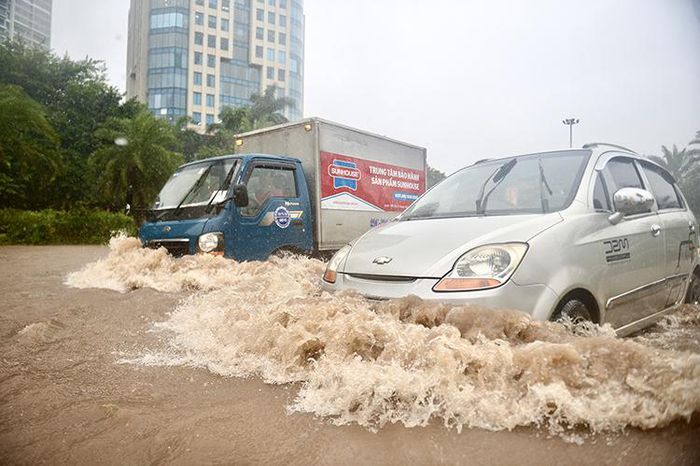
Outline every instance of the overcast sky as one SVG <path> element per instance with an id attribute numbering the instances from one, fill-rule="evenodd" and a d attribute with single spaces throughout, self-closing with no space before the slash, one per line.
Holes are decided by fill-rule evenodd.
<path id="1" fill-rule="evenodd" d="M 451 0 L 306 0 L 305 116 L 318 116 L 427 147 L 430 164 L 449 173 L 478 159 L 568 146 L 568 129 L 560 121 L 567 116 L 581 118 L 574 130 L 574 145 L 595 141 L 615 142 L 647 154 L 660 152 L 660 145 L 685 145 L 700 128 L 700 19 L 693 14 L 692 0 Z M 110 82 L 124 90 L 129 0 L 54 0 L 52 46 L 58 53 L 77 58 L 88 56 L 106 61 Z"/>

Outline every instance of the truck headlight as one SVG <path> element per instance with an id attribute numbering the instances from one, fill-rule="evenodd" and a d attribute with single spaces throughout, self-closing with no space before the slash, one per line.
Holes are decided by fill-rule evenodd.
<path id="1" fill-rule="evenodd" d="M 455 263 L 451 271 L 440 280 L 432 289 L 437 292 L 478 290 L 498 287 L 507 281 L 521 262 L 528 248 L 526 243 L 506 243 L 481 246 L 473 249 L 461 256 Z"/>
<path id="2" fill-rule="evenodd" d="M 346 245 L 335 253 L 331 259 L 328 264 L 325 272 L 323 276 L 323 280 L 329 283 L 335 283 L 337 278 L 337 271 L 341 264 L 343 263 L 351 249 L 351 245 Z"/>
<path id="3" fill-rule="evenodd" d="M 223 241 L 223 233 L 206 233 L 199 236 L 198 241 L 198 248 L 201 252 L 208 253 L 218 250 L 223 249 L 224 242 Z"/>

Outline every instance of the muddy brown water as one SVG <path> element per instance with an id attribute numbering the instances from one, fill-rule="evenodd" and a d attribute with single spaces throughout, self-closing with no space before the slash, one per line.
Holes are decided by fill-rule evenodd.
<path id="1" fill-rule="evenodd" d="M 115 246 L 110 257 L 105 247 L 0 247 L 0 464 L 190 464 L 194 463 L 389 464 L 700 464 L 700 417 L 697 412 L 699 379 L 698 309 L 683 308 L 668 322 L 634 338 L 616 339 L 602 330 L 572 332 L 531 322 L 507 311 L 488 320 L 479 308 L 456 311 L 409 301 L 371 307 L 356 296 L 330 297 L 319 292 L 311 275 L 323 265 L 305 261 L 233 269 L 224 262 L 173 263 L 161 256 L 144 254 L 126 241 Z M 65 277 L 91 263 L 81 274 Z M 567 419 L 579 425 L 566 427 Z"/>

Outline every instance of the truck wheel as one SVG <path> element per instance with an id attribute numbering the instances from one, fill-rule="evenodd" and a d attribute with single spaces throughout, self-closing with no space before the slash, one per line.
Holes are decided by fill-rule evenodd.
<path id="1" fill-rule="evenodd" d="M 565 315 L 567 316 L 575 323 L 582 321 L 592 321 L 592 315 L 585 303 L 575 298 L 571 298 L 561 303 L 553 315 L 552 320 L 555 321 L 561 321 Z"/>
<path id="2" fill-rule="evenodd" d="M 685 298 L 685 303 L 692 304 L 696 304 L 700 303 L 700 276 L 698 273 L 694 273 Z"/>

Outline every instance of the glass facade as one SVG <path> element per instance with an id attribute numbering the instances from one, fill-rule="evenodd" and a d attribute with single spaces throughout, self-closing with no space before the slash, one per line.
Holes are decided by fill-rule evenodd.
<path id="1" fill-rule="evenodd" d="M 304 43 L 304 29 L 303 0 L 290 0 L 291 11 L 289 13 L 290 23 L 290 27 L 288 31 L 289 41 L 289 69 L 287 85 L 287 95 L 295 104 L 294 108 L 289 110 L 289 120 L 301 119 L 303 115 L 303 85 Z"/>
<path id="2" fill-rule="evenodd" d="M 221 108 L 225 106 L 238 107 L 250 104 L 250 97 L 254 94 L 260 92 L 261 80 L 261 70 L 249 63 L 251 26 L 250 22 L 251 12 L 250 0 L 236 0 L 234 4 L 234 30 L 232 59 L 221 62 L 220 75 L 219 104 Z"/>
<path id="3" fill-rule="evenodd" d="M 238 107 L 250 104 L 250 96 L 264 92 L 267 85 L 278 85 L 278 96 L 289 96 L 296 104 L 285 112 L 290 120 L 301 119 L 303 112 L 303 91 L 304 29 L 303 0 L 276 1 L 242 0 L 132 0 L 132 9 L 137 10 L 143 25 L 138 40 L 145 44 L 144 52 L 148 66 L 131 64 L 131 95 L 146 100 L 151 111 L 157 116 L 175 123 L 180 117 L 188 115 L 202 128 L 217 121 L 218 115 L 225 106 Z M 134 41 L 130 18 L 130 45 Z M 2 26 L 2 7 L 0 2 L 0 29 Z M 139 77 L 138 69 L 144 69 L 144 77 Z"/>
<path id="4" fill-rule="evenodd" d="M 148 58 L 148 78 L 147 82 L 148 102 L 149 109 L 156 115 L 174 122 L 181 117 L 187 115 L 189 31 L 189 0 L 151 0 Z"/>
<path id="5" fill-rule="evenodd" d="M 8 38 L 20 38 L 28 44 L 48 49 L 50 46 L 52 0 L 0 0 L 0 42 Z"/>

